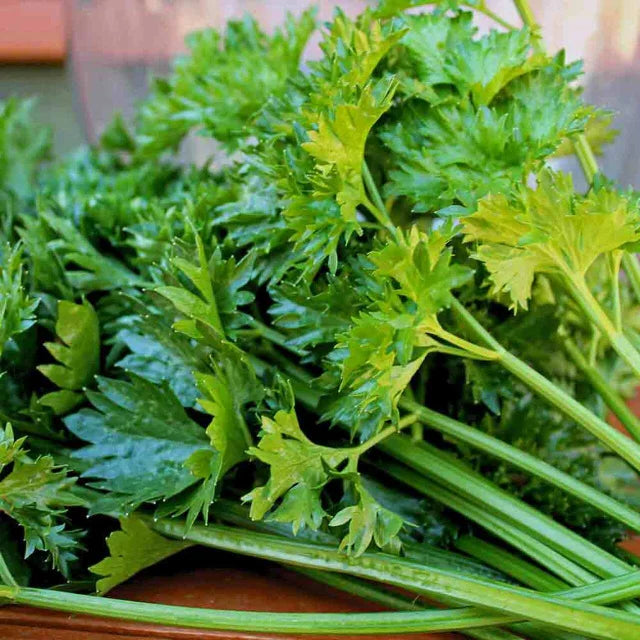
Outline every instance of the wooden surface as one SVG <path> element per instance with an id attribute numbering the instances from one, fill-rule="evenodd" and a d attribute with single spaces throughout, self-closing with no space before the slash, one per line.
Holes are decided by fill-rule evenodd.
<path id="1" fill-rule="evenodd" d="M 63 61 L 65 54 L 64 0 L 0 0 L 0 62 L 8 63 L 59 63 Z"/>

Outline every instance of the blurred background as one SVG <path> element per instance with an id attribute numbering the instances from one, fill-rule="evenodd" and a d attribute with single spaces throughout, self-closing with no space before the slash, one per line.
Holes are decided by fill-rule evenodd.
<path id="1" fill-rule="evenodd" d="M 39 97 L 38 115 L 42 121 L 55 127 L 55 151 L 63 152 L 96 138 L 115 110 L 130 116 L 135 105 L 145 96 L 150 77 L 168 73 L 173 57 L 182 51 L 185 33 L 207 26 L 222 26 L 226 20 L 250 12 L 268 29 L 279 23 L 287 9 L 298 14 L 308 3 L 303 0 L 0 0 L 0 98 L 12 95 Z M 625 132 L 608 149 L 602 163 L 606 173 L 624 183 L 640 187 L 640 0 L 530 0 L 550 51 L 565 47 L 569 59 L 583 58 L 585 62 L 585 93 L 587 100 L 613 109 L 616 113 L 615 127 Z M 329 18 L 336 3 L 352 14 L 367 6 L 367 0 L 316 1 L 322 18 Z M 519 24 L 511 0 L 487 0 L 488 6 L 514 24 Z M 196 143 L 187 153 L 199 154 Z M 491 26 L 479 20 L 482 30 Z"/>

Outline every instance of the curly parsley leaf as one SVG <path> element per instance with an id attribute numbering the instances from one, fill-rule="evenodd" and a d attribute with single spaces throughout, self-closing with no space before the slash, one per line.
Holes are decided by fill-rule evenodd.
<path id="1" fill-rule="evenodd" d="M 269 36 L 260 29 L 256 20 L 248 16 L 244 20 L 230 22 L 223 36 L 212 28 L 191 34 L 186 42 L 190 53 L 178 62 L 170 80 L 155 80 L 152 96 L 140 107 L 137 136 L 138 155 L 149 158 L 177 147 L 191 129 L 202 130 L 232 150 L 246 133 L 245 128 L 251 118 L 271 95 L 281 91 L 289 77 L 296 72 L 305 46 L 316 25 L 314 10 L 306 10 L 297 20 L 289 15 L 284 28 Z"/>
<path id="2" fill-rule="evenodd" d="M 35 100 L 20 100 L 16 98 L 10 98 L 0 102 L 0 187 L 13 192 L 23 198 L 30 196 L 33 191 L 37 171 L 40 165 L 49 158 L 52 138 L 50 130 L 37 124 L 34 120 L 33 115 Z"/>
<path id="3" fill-rule="evenodd" d="M 197 265 L 182 258 L 173 258 L 173 265 L 187 277 L 196 290 L 197 294 L 182 286 L 163 286 L 156 288 L 156 292 L 168 299 L 186 319 L 176 321 L 174 328 L 195 339 L 202 339 L 203 335 L 200 328 L 205 328 L 219 338 L 248 322 L 246 315 L 237 311 L 237 307 L 252 302 L 254 297 L 251 292 L 242 288 L 252 277 L 255 254 L 249 253 L 237 264 L 234 257 L 224 260 L 219 247 L 215 248 L 209 260 L 207 260 L 205 248 L 201 238 L 196 235 Z"/>
<path id="4" fill-rule="evenodd" d="M 30 296 L 25 289 L 24 265 L 22 248 L 19 244 L 10 249 L 9 245 L 0 248 L 0 358 L 8 342 L 15 336 L 29 329 L 36 321 L 35 311 L 39 304 L 39 300 Z"/>
<path id="5" fill-rule="evenodd" d="M 545 171 L 538 176 L 538 184 L 535 189 L 524 188 L 514 200 L 502 195 L 489 196 L 480 201 L 477 213 L 463 219 L 465 241 L 478 243 L 474 256 L 486 265 L 492 285 L 492 292 L 496 295 L 503 293 L 509 297 L 512 308 L 527 308 L 535 275 L 539 273 L 557 274 L 566 277 L 583 277 L 599 256 L 621 250 L 640 239 L 640 219 L 637 211 L 625 197 L 604 189 L 581 196 L 574 192 L 572 179 L 568 175 Z"/>
<path id="6" fill-rule="evenodd" d="M 266 484 L 258 487 L 242 499 L 251 502 L 251 519 L 262 519 L 269 513 L 269 519 L 279 522 L 291 523 L 294 534 L 305 526 L 316 531 L 329 516 L 323 504 L 322 493 L 326 484 L 333 478 L 340 478 L 351 487 L 350 493 L 356 496 L 352 504 L 342 509 L 329 520 L 328 525 L 336 527 L 350 523 L 340 547 L 355 555 L 361 555 L 373 541 L 383 548 L 398 551 L 401 545 L 397 535 L 404 523 L 401 517 L 382 507 L 364 488 L 357 470 L 358 459 L 364 448 L 337 448 L 318 445 L 309 440 L 300 427 L 296 413 L 294 409 L 277 411 L 273 419 L 263 416 L 261 438 L 257 446 L 250 449 L 248 453 L 269 466 L 270 474 Z"/>
<path id="7" fill-rule="evenodd" d="M 391 241 L 368 255 L 372 276 L 379 288 L 371 290 L 370 304 L 353 320 L 349 330 L 339 335 L 335 349 L 329 358 L 331 368 L 339 372 L 341 393 L 329 406 L 323 417 L 350 425 L 353 434 L 358 433 L 365 439 L 377 432 L 387 419 L 397 420 L 399 398 L 428 354 L 435 351 L 447 351 L 464 345 L 442 328 L 438 319 L 438 313 L 452 303 L 452 290 L 467 283 L 473 274 L 467 267 L 451 263 L 452 251 L 446 245 L 453 232 L 452 228 L 426 235 L 415 226 L 406 234 L 400 234 L 397 241 Z M 330 383 L 332 375 L 325 375 L 322 380 Z"/>
<path id="8" fill-rule="evenodd" d="M 78 558 L 80 532 L 66 530 L 65 512 L 68 507 L 84 505 L 83 501 L 70 492 L 77 479 L 68 475 L 66 469 L 56 466 L 51 456 L 30 457 L 24 447 L 26 438 L 15 440 L 12 427 L 8 425 L 0 431 L 0 471 L 2 475 L 0 482 L 0 511 L 17 522 L 23 531 L 25 544 L 25 557 L 30 557 L 36 550 L 48 554 L 55 569 L 68 577 L 71 564 Z"/>
<path id="9" fill-rule="evenodd" d="M 410 62 L 414 51 L 416 59 L 411 65 L 403 61 L 401 89 L 408 98 L 421 98 L 405 103 L 382 129 L 380 138 L 393 155 L 394 161 L 385 190 L 389 196 L 407 196 L 416 212 L 435 211 L 469 213 L 474 212 L 477 199 L 489 193 L 507 193 L 513 184 L 541 167 L 544 159 L 556 151 L 564 138 L 584 129 L 592 111 L 583 105 L 578 92 L 570 84 L 580 72 L 580 65 L 566 65 L 562 52 L 552 59 L 525 56 L 521 65 L 500 67 L 485 85 L 478 80 L 485 71 L 483 55 L 490 55 L 493 39 L 509 34 L 504 46 L 524 55 L 530 45 L 526 31 L 503 34 L 494 33 L 475 40 L 469 17 L 463 14 L 452 19 L 436 15 L 408 17 L 409 31 L 402 42 L 407 48 Z M 477 48 L 479 57 L 465 56 Z"/>

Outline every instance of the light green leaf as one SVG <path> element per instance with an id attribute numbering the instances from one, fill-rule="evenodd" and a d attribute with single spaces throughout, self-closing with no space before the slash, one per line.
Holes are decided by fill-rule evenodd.
<path id="1" fill-rule="evenodd" d="M 58 317 L 56 323 L 56 334 L 61 342 L 53 343 L 44 343 L 47 350 L 60 364 L 39 366 L 38 370 L 61 388 L 72 391 L 80 390 L 91 382 L 99 367 L 100 347 L 100 339 L 98 319 L 93 307 L 86 301 L 82 304 L 77 304 L 63 300 L 58 302 Z"/>
<path id="2" fill-rule="evenodd" d="M 166 538 L 154 532 L 146 525 L 142 519 L 135 517 L 120 519 L 121 530 L 111 533 L 106 541 L 109 551 L 109 555 L 98 563 L 90 567 L 90 571 L 102 577 L 96 583 L 97 592 L 101 595 L 106 593 L 119 584 L 124 582 L 142 570 L 151 566 L 193 545 L 193 543 Z"/>
<path id="3" fill-rule="evenodd" d="M 599 256 L 617 251 L 640 239 L 640 220 L 638 213 L 624 196 L 604 189 L 581 196 L 575 193 L 571 176 L 545 171 L 538 176 L 538 186 L 534 189 L 524 187 L 518 199 L 511 200 L 502 195 L 489 196 L 480 201 L 477 213 L 463 219 L 466 242 L 477 242 L 475 257 L 485 264 L 489 272 L 494 295 L 504 293 L 508 295 L 514 308 L 527 308 L 534 276 L 538 273 L 548 273 L 583 278 Z"/>
<path id="4" fill-rule="evenodd" d="M 295 411 L 288 412 L 282 411 L 277 412 L 273 419 L 262 416 L 262 435 L 257 447 L 250 447 L 249 454 L 270 466 L 270 476 L 266 485 L 256 488 L 242 499 L 251 502 L 251 519 L 261 519 L 275 505 L 276 501 L 293 488 L 298 487 L 293 497 L 286 501 L 281 512 L 273 515 L 281 522 L 286 517 L 293 523 L 294 531 L 305 525 L 315 530 L 319 527 L 325 515 L 320 502 L 320 493 L 328 478 L 327 467 L 334 468 L 348 456 L 341 450 L 316 445 L 307 438 L 300 428 Z"/>
<path id="5" fill-rule="evenodd" d="M 401 545 L 398 534 L 404 525 L 404 521 L 402 517 L 381 506 L 363 486 L 361 481 L 354 483 L 358 499 L 357 504 L 346 507 L 337 513 L 329 523 L 329 526 L 337 527 L 348 523 L 348 532 L 341 542 L 340 548 L 345 549 L 354 556 L 360 556 L 369 546 L 373 540 L 380 549 L 396 553 L 400 551 Z"/>
<path id="6" fill-rule="evenodd" d="M 39 404 L 51 408 L 56 415 L 63 415 L 69 412 L 81 402 L 84 396 L 80 393 L 65 389 L 62 390 L 46 394 L 38 399 Z"/>
<path id="7" fill-rule="evenodd" d="M 383 113 L 389 109 L 397 84 L 394 79 L 380 81 L 377 85 L 369 84 L 364 87 L 356 103 L 352 104 L 338 104 L 333 114 L 318 114 L 317 129 L 308 130 L 309 142 L 302 144 L 303 148 L 316 159 L 316 172 L 312 178 L 316 189 L 314 194 L 319 197 L 335 196 L 345 220 L 354 224 L 354 229 L 359 229 L 356 220 L 356 207 L 368 201 L 363 182 L 362 169 L 366 141 L 371 129 Z"/>

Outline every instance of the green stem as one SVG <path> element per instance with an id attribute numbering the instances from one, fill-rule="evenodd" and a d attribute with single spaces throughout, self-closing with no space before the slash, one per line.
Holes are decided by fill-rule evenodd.
<path id="1" fill-rule="evenodd" d="M 551 548 L 544 521 L 539 528 L 543 535 L 538 535 L 533 523 L 527 521 L 527 513 L 520 508 L 511 509 L 517 518 L 524 518 L 523 522 L 517 521 L 499 510 L 504 506 L 492 495 L 481 494 L 483 502 L 474 499 L 474 495 L 460 486 L 445 483 L 451 480 L 451 475 L 447 470 L 427 474 L 422 466 L 414 465 L 410 468 L 388 461 L 380 470 L 425 496 L 437 501 L 475 523 L 490 533 L 517 549 L 548 570 L 574 586 L 579 586 L 593 582 L 597 579 L 593 573 L 586 570 L 566 554 Z M 628 571 L 630 567 L 605 573 L 609 577 L 613 575 L 620 575 Z M 462 482 L 467 483 L 468 477 L 460 473 Z M 479 489 L 474 482 L 471 486 L 474 492 Z M 420 456 L 422 464 L 426 462 L 427 458 Z"/>
<path id="2" fill-rule="evenodd" d="M 624 270 L 628 278 L 634 293 L 637 302 L 640 302 L 640 264 L 636 255 L 625 251 L 622 258 L 622 262 Z"/>
<path id="3" fill-rule="evenodd" d="M 624 252 L 620 251 L 610 255 L 611 283 L 612 290 L 614 323 L 615 328 L 619 332 L 623 332 L 622 309 L 620 283 L 621 262 Z"/>
<path id="4" fill-rule="evenodd" d="M 582 168 L 586 179 L 589 184 L 591 184 L 595 176 L 599 172 L 598 162 L 585 134 L 583 132 L 572 137 L 572 141 L 574 146 L 575 152 Z"/>
<path id="5" fill-rule="evenodd" d="M 465 6 L 470 9 L 482 14 L 489 18 L 495 22 L 499 25 L 508 30 L 515 30 L 516 27 L 488 8 L 484 2 L 478 6 L 473 3 L 465 3 Z"/>
<path id="6" fill-rule="evenodd" d="M 534 36 L 533 44 L 535 52 L 544 53 L 544 48 L 540 33 L 540 27 L 536 21 L 532 10 L 527 0 L 514 0 L 514 4 L 524 25 L 530 29 Z"/>
<path id="7" fill-rule="evenodd" d="M 378 222 L 386 228 L 391 233 L 394 238 L 397 238 L 399 232 L 397 228 L 391 220 L 383 200 L 368 167 L 366 160 L 363 161 L 362 170 L 363 179 L 372 202 L 365 202 L 364 204 L 374 216 Z"/>
<path id="8" fill-rule="evenodd" d="M 417 603 L 415 598 L 409 599 L 382 589 L 366 582 L 338 574 L 298 568 L 293 568 L 293 570 L 320 583 L 381 605 L 393 610 L 409 611 L 429 609 L 433 608 Z M 464 635 L 479 640 L 520 640 L 518 637 L 507 631 L 500 629 L 488 629 L 465 630 Z M 549 636 L 548 629 L 544 640 L 564 640 L 561 636 Z"/>
<path id="9" fill-rule="evenodd" d="M 252 317 L 251 323 L 255 328 L 258 334 L 265 339 L 298 356 L 302 356 L 307 355 L 305 351 L 292 346 L 284 335 Z"/>
<path id="10" fill-rule="evenodd" d="M 537 513 L 527 505 L 523 505 L 506 493 L 507 502 L 487 499 L 482 492 L 482 483 L 491 487 L 483 478 L 465 469 L 463 465 L 457 464 L 451 469 L 460 477 L 460 486 L 452 485 L 451 474 L 442 476 L 443 485 L 428 480 L 425 465 L 434 464 L 427 456 L 422 458 L 421 475 L 395 463 L 388 463 L 379 468 L 406 485 L 454 510 L 475 522 L 492 534 L 502 539 L 557 575 L 564 581 L 576 586 L 594 584 L 597 580 L 593 574 L 585 571 L 572 560 L 551 548 L 556 538 L 561 539 L 573 558 L 579 562 L 579 553 L 585 553 L 588 561 L 580 563 L 591 568 L 594 572 L 607 577 L 630 573 L 632 567 L 590 543 L 580 546 L 581 539 L 552 520 L 543 516 L 537 525 L 532 527 L 527 521 L 530 512 Z M 637 614 L 640 610 L 634 602 L 622 602 L 622 608 Z M 555 538 L 547 539 L 545 544 L 538 539 L 545 540 L 550 524 L 556 527 Z M 426 454 L 432 448 L 424 446 Z M 513 501 L 511 508 L 508 503 L 510 497 Z M 438 474 L 431 474 L 439 481 Z M 497 490 L 497 497 L 503 492 Z M 433 450 L 437 457 L 440 452 Z M 572 543 L 572 537 L 578 545 Z M 453 487 L 453 491 L 445 487 Z M 589 545 L 593 550 L 590 554 Z M 459 495 L 453 492 L 457 489 Z"/>
<path id="11" fill-rule="evenodd" d="M 457 610 L 457 620 L 438 621 L 439 628 L 459 629 L 509 623 L 521 618 L 540 621 L 548 625 L 575 632 L 588 628 L 592 637 L 616 640 L 636 640 L 640 631 L 640 617 L 597 606 L 569 600 L 565 597 L 542 595 L 529 590 L 478 579 L 470 579 L 432 567 L 417 565 L 383 553 L 366 553 L 358 557 L 347 557 L 333 547 L 314 545 L 253 532 L 240 531 L 219 525 L 197 526 L 187 529 L 183 523 L 161 520 L 157 522 L 149 521 L 149 525 L 164 535 L 180 539 L 186 539 L 206 546 L 309 568 L 341 572 L 410 589 L 422 593 L 451 598 L 496 612 L 484 613 L 473 607 Z M 407 612 L 403 623 L 408 627 L 412 621 L 414 630 L 427 624 L 425 616 L 430 614 L 429 624 L 433 625 L 434 612 Z M 640 592 L 640 572 L 635 572 L 636 589 Z M 381 633 L 379 625 L 368 630 Z M 313 632 L 319 632 L 319 627 L 314 621 Z"/>
<path id="12" fill-rule="evenodd" d="M 409 598 L 386 590 L 380 587 L 362 580 L 341 574 L 297 567 L 289 567 L 290 569 L 319 583 L 380 605 L 392 610 L 413 611 L 433 608 L 418 603 L 416 598 Z"/>
<path id="13" fill-rule="evenodd" d="M 444 329 L 440 329 L 436 335 L 441 338 L 460 348 L 463 352 L 467 352 L 467 357 L 471 355 L 483 360 L 494 361 L 498 359 L 498 354 L 494 351 L 490 349 L 486 349 L 480 346 L 470 342 Z"/>
<path id="14" fill-rule="evenodd" d="M 487 7 L 484 1 L 479 4 L 476 2 L 462 2 L 460 6 L 484 15 L 491 19 L 499 25 L 508 30 L 514 30 L 517 28 L 499 15 L 495 13 Z M 424 5 L 440 4 L 441 0 L 426 0 L 422 2 L 411 4 L 411 8 L 415 8 Z M 390 17 L 383 14 L 382 17 Z M 395 11 L 391 14 L 394 15 Z"/>
<path id="15" fill-rule="evenodd" d="M 583 278 L 577 278 L 569 275 L 563 279 L 569 291 L 590 321 L 594 323 L 607 338 L 613 348 L 624 361 L 630 366 L 636 377 L 640 378 L 640 354 L 624 334 L 618 330 L 593 296 Z"/>
<path id="16" fill-rule="evenodd" d="M 429 445 L 415 445 L 408 436 L 396 435 L 379 444 L 380 449 L 419 473 L 418 477 L 431 478 L 441 485 L 447 487 L 475 503 L 480 508 L 500 515 L 502 519 L 513 524 L 521 531 L 542 542 L 576 564 L 601 577 L 610 577 L 630 571 L 629 565 L 603 550 L 507 492 L 497 487 L 493 483 L 467 467 L 458 460 Z M 588 581 L 589 577 L 585 575 L 583 580 Z"/>
<path id="17" fill-rule="evenodd" d="M 257 521 L 250 518 L 248 509 L 236 503 L 221 498 L 212 505 L 212 512 L 220 521 L 243 528 L 277 535 L 318 544 L 337 545 L 339 540 L 331 534 L 320 531 L 314 531 L 308 528 L 299 531 L 294 535 L 289 525 L 272 521 Z M 426 561 L 431 564 L 435 563 L 442 568 L 464 573 L 471 577 L 476 576 L 500 581 L 504 581 L 504 573 L 489 568 L 485 565 L 458 554 L 422 543 L 417 545 L 406 542 L 403 546 L 405 556 L 410 560 L 420 564 Z"/>
<path id="18" fill-rule="evenodd" d="M 627 404 L 614 389 L 610 386 L 608 382 L 596 367 L 589 364 L 579 348 L 568 336 L 563 342 L 567 353 L 581 372 L 590 382 L 594 388 L 602 398 L 607 406 L 620 421 L 625 428 L 636 440 L 640 441 L 640 420 L 631 410 Z M 635 525 L 633 528 L 638 531 Z"/>
<path id="19" fill-rule="evenodd" d="M 18 583 L 13 576 L 1 552 L 0 555 L 0 580 L 3 584 L 8 586 L 17 587 Z"/>
<path id="20" fill-rule="evenodd" d="M 0 598 L 6 602 L 77 614 L 84 614 L 163 625 L 215 630 L 270 633 L 321 634 L 380 634 L 454 630 L 486 625 L 490 616 L 477 610 L 461 609 L 371 613 L 281 613 L 220 610 L 145 603 L 62 592 L 53 590 L 3 586 L 0 589 Z M 632 617 L 604 615 L 607 609 L 583 605 L 580 615 L 595 620 L 603 632 L 599 637 L 613 640 L 616 636 L 604 631 L 608 618 L 612 620 L 614 626 L 624 633 L 619 638 L 632 640 L 631 630 L 638 627 Z M 499 619 L 499 615 L 494 614 L 494 619 Z"/>
<path id="21" fill-rule="evenodd" d="M 621 433 L 594 414 L 561 389 L 524 362 L 508 351 L 486 330 L 460 302 L 454 299 L 452 307 L 467 328 L 488 346 L 496 351 L 499 355 L 498 361 L 502 366 L 513 374 L 539 395 L 587 430 L 636 469 L 640 471 L 640 446 Z M 619 337 L 626 340 L 624 336 Z"/>
<path id="22" fill-rule="evenodd" d="M 640 514 L 611 497 L 559 470 L 544 461 L 513 446 L 454 419 L 422 406 L 412 401 L 401 399 L 399 406 L 417 416 L 422 423 L 436 429 L 440 432 L 461 441 L 526 471 L 542 479 L 591 505 L 595 506 L 607 514 L 625 524 L 634 530 L 640 532 Z"/>
<path id="23" fill-rule="evenodd" d="M 507 569 L 511 575 L 527 586 L 543 591 L 552 592 L 560 592 L 567 587 L 565 583 L 521 558 L 487 542 L 471 536 L 464 536 L 456 541 L 456 547 L 466 552 L 473 557 L 480 558 L 489 565 Z M 546 632 L 528 622 L 512 626 L 513 630 L 532 640 L 549 640 Z M 612 602 L 601 588 L 601 582 L 583 587 L 583 597 L 590 598 L 590 602 L 602 604 Z M 627 577 L 634 574 L 630 573 L 620 578 L 623 583 L 627 582 Z M 621 597 L 617 602 L 628 599 L 625 597 Z"/>
<path id="24" fill-rule="evenodd" d="M 364 442 L 362 444 L 345 450 L 354 455 L 361 455 L 375 446 L 379 444 L 384 440 L 397 433 L 401 426 L 392 425 L 384 429 Z M 411 418 L 402 426 L 408 426 L 414 422 L 415 422 L 415 418 L 411 419 Z"/>
<path id="25" fill-rule="evenodd" d="M 516 555 L 476 537 L 468 535 L 458 538 L 455 542 L 456 548 L 466 553 L 472 557 L 482 561 L 496 568 L 507 571 L 509 575 L 528 587 L 545 592 L 559 591 L 566 588 L 566 584 L 562 581 L 536 566 Z"/>

